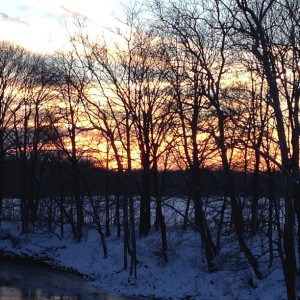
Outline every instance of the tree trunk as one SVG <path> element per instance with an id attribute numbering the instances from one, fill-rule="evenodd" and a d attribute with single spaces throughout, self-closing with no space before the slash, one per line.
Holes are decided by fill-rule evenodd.
<path id="1" fill-rule="evenodd" d="M 252 235 L 255 235 L 258 231 L 258 205 L 259 185 L 259 176 L 260 158 L 260 154 L 258 150 L 255 150 L 255 167 L 253 177 L 252 199 L 251 212 L 250 231 Z"/>
<path id="2" fill-rule="evenodd" d="M 151 199 L 151 181 L 150 164 L 147 158 L 142 158 L 143 163 L 142 176 L 142 181 L 141 188 L 142 186 L 141 195 L 140 217 L 140 221 L 139 230 L 140 235 L 146 235 L 150 232 L 151 226 L 151 213 L 150 209 Z"/>
<path id="3" fill-rule="evenodd" d="M 155 159 L 153 167 L 154 186 L 154 190 L 156 201 L 156 225 L 158 230 L 159 228 L 161 233 L 162 251 L 162 255 L 165 262 L 168 262 L 167 247 L 166 225 L 164 216 L 162 212 L 162 203 L 161 194 L 159 191 L 158 169 L 157 164 L 157 159 Z"/>
<path id="4" fill-rule="evenodd" d="M 81 194 L 80 196 L 79 181 L 79 176 L 76 162 L 71 162 L 72 180 L 72 186 L 75 200 L 76 216 L 76 240 L 79 244 L 83 236 L 83 226 L 84 222 L 83 207 L 83 200 Z"/>

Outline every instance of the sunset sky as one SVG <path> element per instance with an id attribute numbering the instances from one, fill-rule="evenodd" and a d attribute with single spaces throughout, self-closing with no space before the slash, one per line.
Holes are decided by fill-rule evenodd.
<path id="1" fill-rule="evenodd" d="M 116 15 L 120 14 L 122 9 L 121 0 L 8 0 L 0 0 L 0 40 L 8 40 L 13 41 L 34 51 L 50 52 L 61 46 L 62 48 L 67 38 L 66 24 L 71 24 L 74 13 L 86 17 L 88 25 L 91 31 L 97 31 L 101 33 L 106 26 L 113 26 Z M 127 1 L 122 1 L 124 5 Z"/>

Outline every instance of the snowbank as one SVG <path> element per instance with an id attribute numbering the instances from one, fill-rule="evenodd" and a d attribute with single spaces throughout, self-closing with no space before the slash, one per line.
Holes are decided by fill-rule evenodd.
<path id="1" fill-rule="evenodd" d="M 66 226 L 64 239 L 59 239 L 58 234 L 51 234 L 45 230 L 36 229 L 34 234 L 20 235 L 20 225 L 5 222 L 1 226 L 1 233 L 0 248 L 5 251 L 9 251 L 17 255 L 35 257 L 52 264 L 67 268 L 71 268 L 85 275 L 91 280 L 92 284 L 115 293 L 126 295 L 131 295 L 167 299 L 279 299 L 285 299 L 285 287 L 281 268 L 275 268 L 269 272 L 264 280 L 258 282 L 248 268 L 234 271 L 229 267 L 230 253 L 233 249 L 227 249 L 227 254 L 220 255 L 219 269 L 212 273 L 207 273 L 202 251 L 200 238 L 197 232 L 190 230 L 184 231 L 180 229 L 168 231 L 168 253 L 169 259 L 168 263 L 164 263 L 160 254 L 160 233 L 152 232 L 149 236 L 137 238 L 137 256 L 138 260 L 137 279 L 130 277 L 129 272 L 123 269 L 123 243 L 122 238 L 117 238 L 115 232 L 107 239 L 108 253 L 108 258 L 103 258 L 101 242 L 98 232 L 93 227 L 86 227 L 83 241 L 79 244 L 74 242 L 70 227 Z"/>

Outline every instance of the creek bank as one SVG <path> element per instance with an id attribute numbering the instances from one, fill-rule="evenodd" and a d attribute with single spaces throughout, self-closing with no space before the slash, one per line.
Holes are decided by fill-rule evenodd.
<path id="1" fill-rule="evenodd" d="M 0 261 L 3 261 L 10 262 L 22 265 L 28 265 L 40 267 L 47 269 L 61 272 L 74 274 L 82 278 L 92 281 L 93 279 L 92 277 L 87 275 L 80 272 L 76 269 L 75 268 L 62 266 L 54 262 L 52 258 L 46 255 L 40 256 L 32 256 L 26 253 L 16 253 L 0 247 Z"/>

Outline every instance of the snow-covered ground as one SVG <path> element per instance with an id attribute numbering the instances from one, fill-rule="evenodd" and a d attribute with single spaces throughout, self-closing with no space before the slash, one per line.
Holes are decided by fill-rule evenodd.
<path id="1" fill-rule="evenodd" d="M 57 235 L 37 229 L 34 234 L 20 235 L 20 224 L 15 224 L 3 222 L 1 226 L 1 239 L 0 244 L 1 248 L 19 255 L 28 255 L 38 257 L 50 257 L 55 264 L 66 267 L 71 267 L 93 279 L 92 284 L 115 293 L 126 295 L 135 295 L 167 299 L 286 299 L 283 275 L 280 268 L 275 268 L 267 274 L 265 279 L 261 281 L 256 280 L 250 269 L 230 270 L 228 263 L 220 263 L 220 268 L 212 273 L 207 273 L 203 260 L 200 241 L 198 233 L 191 230 L 183 231 L 179 229 L 168 230 L 168 247 L 169 263 L 164 263 L 160 255 L 160 235 L 156 232 L 152 232 L 148 237 L 140 237 L 137 241 L 138 259 L 137 280 L 129 276 L 129 271 L 123 270 L 123 261 L 122 257 L 123 245 L 122 238 L 117 238 L 114 232 L 107 240 L 108 252 L 108 258 L 103 258 L 100 236 L 93 227 L 85 227 L 85 237 L 81 243 L 74 242 L 70 226 L 65 226 L 66 234 L 64 239 L 59 239 Z"/>

